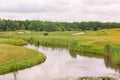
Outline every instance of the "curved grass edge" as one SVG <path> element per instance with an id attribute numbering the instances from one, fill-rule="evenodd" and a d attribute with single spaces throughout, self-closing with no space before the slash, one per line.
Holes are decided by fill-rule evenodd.
<path id="1" fill-rule="evenodd" d="M 23 47 L 18 46 L 8 45 L 9 48 L 12 48 L 10 46 L 17 48 L 15 47 L 19 48 L 17 47 L 22 48 L 26 49 L 24 50 L 29 50 L 30 53 L 31 51 L 31 56 L 27 57 L 25 57 L 25 58 L 21 60 L 17 60 L 17 58 L 14 58 L 11 60 L 10 61 L 8 64 L 3 64 L 5 65 L 0 64 L 0 75 L 1 75 L 12 72 L 19 70 L 26 69 L 24 68 L 29 68 L 36 65 L 43 63 L 46 59 L 46 56 L 42 53 L 32 49 L 30 49 Z M 1 45 L 5 45 L 8 46 L 6 44 L 0 44 Z"/>

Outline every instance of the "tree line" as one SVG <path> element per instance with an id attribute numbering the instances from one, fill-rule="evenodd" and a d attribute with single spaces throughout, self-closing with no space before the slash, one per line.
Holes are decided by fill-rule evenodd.
<path id="1" fill-rule="evenodd" d="M 96 31 L 102 29 L 116 28 L 120 28 L 120 23 L 114 22 L 104 22 L 106 23 L 96 21 L 94 22 L 89 21 L 91 22 L 51 22 L 47 21 L 33 20 L 23 20 L 25 21 L 19 20 L 4 20 L 0 19 L 0 31 L 10 31 L 21 30 L 25 30 L 40 31 L 71 31 L 84 30 L 82 31 L 87 30 L 92 30 Z"/>

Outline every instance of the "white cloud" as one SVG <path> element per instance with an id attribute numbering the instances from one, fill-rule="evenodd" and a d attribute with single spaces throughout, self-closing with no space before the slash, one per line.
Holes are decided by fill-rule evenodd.
<path id="1" fill-rule="evenodd" d="M 120 0 L 106 0 L 102 1 L 94 0 L 81 0 L 83 4 L 90 5 L 109 5 L 116 4 L 120 4 Z"/>
<path id="2" fill-rule="evenodd" d="M 57 11 L 63 11 L 64 10 L 63 7 L 65 4 L 66 3 L 62 1 L 58 1 L 54 2 L 56 0 L 0 0 L 0 12 L 10 12 L 21 13 L 25 13 L 38 12 L 42 12 Z"/>
<path id="3" fill-rule="evenodd" d="M 1 18 L 10 19 L 37 19 L 41 20 L 58 21 L 118 21 L 119 23 L 120 13 L 119 9 L 120 5 L 120 0 L 102 0 L 104 1 L 96 0 L 0 0 L 0 16 Z"/>

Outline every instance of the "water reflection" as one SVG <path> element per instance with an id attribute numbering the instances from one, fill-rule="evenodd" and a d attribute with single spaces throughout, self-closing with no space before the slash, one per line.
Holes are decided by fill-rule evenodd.
<path id="1" fill-rule="evenodd" d="M 69 54 L 70 54 L 72 58 L 77 58 L 78 53 L 74 51 L 70 50 L 69 49 Z"/>
<path id="2" fill-rule="evenodd" d="M 104 59 L 105 66 L 108 68 L 111 68 L 115 70 L 115 71 L 120 73 L 120 65 L 116 65 L 113 63 L 111 61 L 108 56 L 105 56 Z"/>
<path id="3" fill-rule="evenodd" d="M 96 54 L 85 53 L 77 52 L 70 50 L 69 51 L 69 52 L 72 58 L 77 58 L 77 55 L 82 56 L 92 57 L 99 58 L 103 58 L 103 56 Z M 115 71 L 120 73 L 120 65 L 116 65 L 110 61 L 112 60 L 109 59 L 109 57 L 104 57 L 104 63 L 107 68 L 110 68 L 115 70 Z"/>
<path id="4" fill-rule="evenodd" d="M 17 71 L 15 71 L 14 73 L 13 71 L 14 80 L 17 80 Z"/>
<path id="5" fill-rule="evenodd" d="M 0 80 L 53 80 L 55 79 L 67 77 L 73 77 L 90 76 L 107 76 L 108 73 L 118 74 L 112 69 L 107 68 L 104 63 L 104 60 L 100 58 L 96 58 L 100 56 L 94 56 L 86 53 L 82 54 L 83 53 L 75 52 L 67 49 L 59 48 L 42 47 L 44 46 L 35 47 L 34 45 L 28 45 L 25 47 L 32 49 L 36 49 L 41 52 L 45 54 L 47 58 L 47 60 L 43 63 L 39 65 L 35 66 L 34 67 L 23 70 L 9 74 L 3 75 L 0 76 Z M 14 79 L 13 78 L 14 75 Z"/>

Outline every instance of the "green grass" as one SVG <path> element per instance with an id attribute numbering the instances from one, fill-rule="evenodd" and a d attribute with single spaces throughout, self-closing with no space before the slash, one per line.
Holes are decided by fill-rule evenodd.
<path id="1" fill-rule="evenodd" d="M 113 45 L 107 44 L 105 48 L 105 52 L 107 56 L 108 55 L 110 57 L 111 61 L 113 61 L 115 63 L 120 64 L 120 45 Z"/>
<path id="2" fill-rule="evenodd" d="M 106 43 L 107 42 L 109 41 L 115 43 L 120 42 L 118 39 L 120 34 L 119 29 L 111 29 L 109 30 L 92 31 L 85 31 L 85 34 L 73 35 L 71 35 L 78 32 L 76 31 L 68 31 L 62 32 L 58 31 L 54 32 L 48 32 L 49 36 L 43 36 L 43 32 L 37 32 L 31 31 L 31 33 L 27 34 L 29 33 L 25 33 L 25 30 L 23 34 L 19 34 L 17 33 L 21 31 L 7 32 L 0 32 L 1 36 L 0 34 L 1 39 L 2 37 L 7 38 L 18 38 L 22 39 L 20 38 L 26 38 L 24 39 L 32 37 L 35 38 L 39 38 L 43 40 L 49 39 L 53 39 L 58 40 L 56 39 L 60 40 L 59 39 L 66 41 L 74 40 L 78 41 L 79 44 L 94 45 L 99 46 L 97 45 L 102 46 L 104 46 Z M 101 45 L 97 43 L 102 43 Z"/>
<path id="3" fill-rule="evenodd" d="M 85 34 L 72 35 L 79 32 L 77 31 L 64 31 L 48 32 L 48 36 L 43 36 L 43 33 L 45 32 L 38 32 L 40 31 L 34 32 L 36 31 L 29 31 L 32 33 L 27 33 L 27 31 L 21 31 L 5 32 L 0 32 L 1 36 L 0 34 L 0 39 L 6 39 L 11 41 L 0 41 L 0 43 L 9 44 L 14 44 L 14 45 L 18 43 L 20 45 L 23 41 L 23 44 L 25 40 L 26 41 L 30 43 L 35 44 L 37 46 L 41 45 L 58 46 L 66 47 L 74 51 L 75 51 L 79 52 L 78 51 L 82 53 L 93 53 L 103 55 L 104 53 L 104 48 L 106 44 L 106 43 L 110 43 L 112 45 L 116 45 L 120 44 L 120 29 L 118 28 L 114 29 L 105 29 L 97 31 L 85 31 Z M 116 61 L 120 61 L 120 59 L 114 56 L 119 56 L 120 58 L 119 52 L 120 52 L 118 48 L 116 46 L 115 48 L 116 50 L 112 53 L 117 53 L 112 55 L 114 60 Z M 77 43 L 77 45 L 73 46 L 75 45 L 71 42 L 73 42 L 76 41 Z M 19 32 L 24 32 L 21 34 L 19 34 Z M 20 40 L 22 41 L 17 41 L 19 39 Z M 69 47 L 72 46 L 72 49 Z M 12 42 L 12 39 L 15 39 L 13 40 Z M 14 40 L 16 40 L 15 42 Z"/>
<path id="4" fill-rule="evenodd" d="M 41 44 L 39 45 L 45 45 L 58 46 L 62 46 L 67 47 L 68 45 L 72 40 L 68 39 L 59 38 L 45 37 L 33 37 L 35 38 L 31 37 L 33 38 L 24 39 L 30 43 L 37 45 Z"/>
<path id="5" fill-rule="evenodd" d="M 44 55 L 41 53 L 35 50 L 25 48 L 25 47 L 16 46 L 4 44 L 0 44 L 0 74 L 2 74 L 10 72 L 17 70 L 22 69 L 33 66 L 34 65 L 40 64 L 40 63 L 44 62 L 46 58 L 45 55 Z"/>
<path id="6" fill-rule="evenodd" d="M 74 46 L 76 47 L 72 48 L 73 51 L 77 51 L 83 53 L 90 53 L 103 55 L 104 53 L 104 48 L 103 47 L 95 46 L 91 46 L 81 45 L 77 45 L 79 46 Z"/>
<path id="7" fill-rule="evenodd" d="M 8 44 L 20 46 L 28 44 L 27 42 L 22 39 L 15 39 L 9 38 L 11 39 L 7 38 L 0 38 L 0 44 Z"/>

